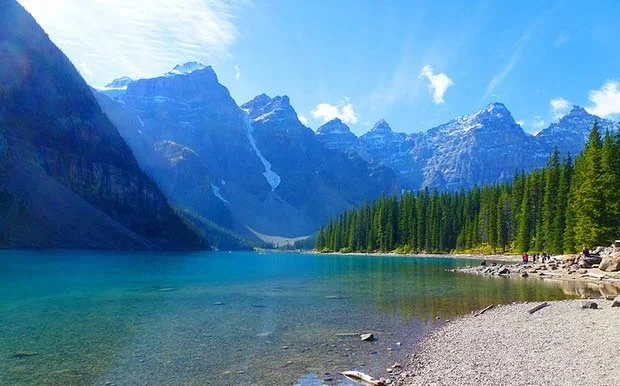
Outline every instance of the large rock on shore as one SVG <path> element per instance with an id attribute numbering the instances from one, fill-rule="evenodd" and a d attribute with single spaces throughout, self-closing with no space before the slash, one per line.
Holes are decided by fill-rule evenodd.
<path id="1" fill-rule="evenodd" d="M 615 252 L 603 258 L 600 264 L 599 269 L 600 269 L 607 272 L 611 272 L 620 271 L 620 252 Z"/>

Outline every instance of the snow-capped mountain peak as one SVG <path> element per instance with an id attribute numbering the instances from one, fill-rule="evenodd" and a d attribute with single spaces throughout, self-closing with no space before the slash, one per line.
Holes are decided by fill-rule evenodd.
<path id="1" fill-rule="evenodd" d="M 383 119 L 382 119 L 378 121 L 377 121 L 371 130 L 373 132 L 378 132 L 393 133 L 393 131 L 387 122 Z"/>
<path id="2" fill-rule="evenodd" d="M 492 130 L 496 128 L 511 128 L 523 131 L 515 122 L 510 112 L 503 103 L 496 102 L 490 104 L 485 108 L 473 114 L 460 116 L 444 124 L 430 130 L 429 134 L 436 134 L 441 132 L 456 133 L 462 133 L 485 128 Z"/>
<path id="3" fill-rule="evenodd" d="M 341 135 L 352 134 L 349 127 L 345 124 L 338 118 L 334 118 L 317 129 L 317 134 L 322 135 L 330 135 L 328 134 Z"/>
<path id="4" fill-rule="evenodd" d="M 182 64 L 176 65 L 171 71 L 166 74 L 168 76 L 183 75 L 187 75 L 195 71 L 205 69 L 209 67 L 198 62 L 193 61 Z"/>
<path id="5" fill-rule="evenodd" d="M 297 114 L 292 106 L 291 106 L 289 97 L 285 95 L 271 98 L 265 94 L 261 94 L 241 106 L 242 109 L 248 112 L 249 116 L 255 121 L 263 121 L 276 119 L 278 120 L 282 120 L 291 118 L 298 121 Z"/>

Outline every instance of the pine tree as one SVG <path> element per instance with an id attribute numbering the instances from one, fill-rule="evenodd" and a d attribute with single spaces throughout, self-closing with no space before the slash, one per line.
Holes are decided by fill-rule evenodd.
<path id="1" fill-rule="evenodd" d="M 533 226 L 533 208 L 534 206 L 532 200 L 533 195 L 532 192 L 533 187 L 532 186 L 533 180 L 529 178 L 526 180 L 519 212 L 519 225 L 517 237 L 517 247 L 520 252 L 526 252 L 530 249 Z"/>
<path id="2" fill-rule="evenodd" d="M 609 242 L 615 239 L 620 233 L 620 172 L 620 142 L 618 134 L 614 135 L 606 131 L 601 151 L 601 180 L 602 198 L 604 206 L 602 215 L 600 220 L 602 229 L 601 241 L 605 241 Z"/>
<path id="3" fill-rule="evenodd" d="M 561 253 L 561 239 L 558 238 L 559 234 L 556 228 L 559 224 L 555 221 L 558 213 L 557 209 L 559 204 L 558 195 L 559 189 L 560 169 L 558 152 L 556 147 L 553 152 L 547 163 L 544 173 L 545 178 L 544 195 L 542 214 L 542 238 L 541 243 L 543 248 L 555 254 Z"/>
<path id="4" fill-rule="evenodd" d="M 598 123 L 595 123 L 590 134 L 589 140 L 583 152 L 575 161 L 575 177 L 576 189 L 572 201 L 575 217 L 574 235 L 576 244 L 588 246 L 598 245 L 604 241 L 605 233 L 603 221 L 605 205 L 602 199 L 603 195 L 603 183 L 601 163 L 601 154 L 602 148 L 601 135 L 598 127 Z"/>

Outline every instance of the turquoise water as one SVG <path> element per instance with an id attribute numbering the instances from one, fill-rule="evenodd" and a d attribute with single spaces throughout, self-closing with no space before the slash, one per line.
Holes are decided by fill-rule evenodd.
<path id="1" fill-rule="evenodd" d="M 511 280 L 478 277 L 444 271 L 468 261 L 449 259 L 288 254 L 228 253 L 189 253 L 180 254 L 112 253 L 81 251 L 36 252 L 30 251 L 0 251 L 0 385 L 345 385 L 339 371 L 357 369 L 378 376 L 386 376 L 385 368 L 406 356 L 424 332 L 435 326 L 436 317 L 449 318 L 495 303 L 530 300 L 562 299 L 573 295 L 558 286 L 535 280 Z M 357 334 L 371 331 L 379 339 L 375 342 L 362 342 Z M 18 352 L 37 355 L 16 356 Z"/>

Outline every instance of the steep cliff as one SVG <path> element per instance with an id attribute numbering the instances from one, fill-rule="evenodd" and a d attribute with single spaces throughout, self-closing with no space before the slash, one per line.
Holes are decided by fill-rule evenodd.
<path id="1" fill-rule="evenodd" d="M 132 248 L 202 248 L 205 244 L 172 210 L 163 194 L 140 169 L 129 148 L 114 126 L 102 112 L 91 91 L 70 62 L 52 42 L 29 14 L 15 0 L 1 0 L 0 6 L 0 130 L 6 139 L 5 145 L 0 144 L 0 153 L 4 152 L 4 172 L 0 185 L 3 195 L 0 220 L 0 232 L 4 246 L 15 247 Z"/>

